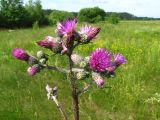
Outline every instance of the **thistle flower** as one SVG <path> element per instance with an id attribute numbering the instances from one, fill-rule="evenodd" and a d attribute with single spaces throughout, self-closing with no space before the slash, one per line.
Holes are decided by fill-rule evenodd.
<path id="1" fill-rule="evenodd" d="M 100 28 L 93 27 L 91 26 L 86 26 L 88 25 L 81 27 L 79 33 L 82 37 L 82 42 L 87 42 L 93 39 L 93 37 L 94 39 L 96 35 L 100 32 Z"/>
<path id="2" fill-rule="evenodd" d="M 120 64 L 125 64 L 126 62 L 126 60 L 122 54 L 116 54 L 118 55 L 114 55 L 114 61 L 117 66 L 122 65 Z"/>
<path id="3" fill-rule="evenodd" d="M 77 20 L 76 19 L 72 19 L 70 18 L 57 24 L 57 27 L 56 32 L 58 35 L 63 37 L 63 36 L 67 37 L 67 41 L 70 42 L 71 38 L 73 35 L 75 26 L 77 22 Z"/>
<path id="4" fill-rule="evenodd" d="M 38 65 L 34 65 L 30 67 L 27 69 L 27 71 L 30 76 L 33 76 L 40 71 L 39 66 Z"/>
<path id="5" fill-rule="evenodd" d="M 43 40 L 36 42 L 39 46 L 50 49 L 51 50 L 56 53 L 59 53 L 62 49 L 61 41 L 57 38 L 54 38 L 50 36 L 47 36 L 43 39 L 45 40 Z"/>
<path id="6" fill-rule="evenodd" d="M 36 42 L 39 46 L 46 48 L 51 49 L 55 46 L 55 38 L 54 38 L 50 36 L 47 36 L 43 39 L 45 40 L 43 40 Z"/>
<path id="7" fill-rule="evenodd" d="M 18 48 L 14 48 L 12 51 L 12 56 L 20 60 L 27 61 L 29 57 L 29 55 L 22 49 Z"/>
<path id="8" fill-rule="evenodd" d="M 109 65 L 110 65 L 110 60 L 111 62 L 110 58 L 110 54 L 108 52 L 101 48 L 97 48 L 94 52 L 91 53 L 89 62 L 90 66 L 91 69 L 98 72 L 104 72 Z"/>
<path id="9" fill-rule="evenodd" d="M 92 78 L 98 86 L 102 86 L 104 84 L 104 80 L 102 76 L 101 77 L 100 73 L 92 72 Z"/>

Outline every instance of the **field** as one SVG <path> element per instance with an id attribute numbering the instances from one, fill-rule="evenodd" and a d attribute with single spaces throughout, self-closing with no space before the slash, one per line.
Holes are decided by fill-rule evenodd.
<path id="1" fill-rule="evenodd" d="M 87 55 L 97 47 L 103 47 L 116 53 L 120 52 L 127 58 L 127 64 L 118 69 L 115 78 L 106 79 L 106 84 L 112 86 L 112 88 L 100 89 L 95 85 L 86 92 L 80 96 L 80 120 L 160 120 L 160 21 L 123 21 L 117 25 L 111 25 L 106 22 L 94 24 L 96 26 L 100 26 L 102 29 L 96 41 L 85 47 L 80 46 L 75 50 L 82 55 Z M 11 55 L 12 48 L 17 47 L 26 49 L 30 54 L 34 55 L 37 51 L 42 49 L 38 46 L 35 45 L 35 42 L 41 39 L 46 35 L 54 35 L 54 27 L 46 27 L 38 29 L 30 29 L 8 30 L 0 31 L 0 120 L 61 120 L 59 112 L 52 101 L 48 101 L 46 95 L 45 86 L 47 83 L 57 85 L 59 88 L 59 99 L 70 117 L 72 117 L 71 100 L 69 88 L 69 83 L 65 74 L 52 71 L 43 70 L 41 73 L 33 77 L 29 77 L 26 72 L 28 66 L 21 61 L 15 60 Z M 43 49 L 46 52 L 51 55 L 50 64 L 62 67 L 66 66 L 65 56 L 53 55 L 49 50 Z M 83 81 L 78 81 L 78 85 L 82 86 Z"/>

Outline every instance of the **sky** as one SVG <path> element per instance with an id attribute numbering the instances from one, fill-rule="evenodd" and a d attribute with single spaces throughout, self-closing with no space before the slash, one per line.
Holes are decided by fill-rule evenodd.
<path id="1" fill-rule="evenodd" d="M 127 12 L 137 16 L 146 17 L 151 17 L 160 18 L 160 0 L 41 0 L 43 8 L 46 9 L 52 9 L 63 10 L 73 12 L 78 12 L 80 9 L 88 7 L 93 7 L 97 6 L 103 9 L 107 12 Z M 24 2 L 28 1 L 29 0 L 24 0 Z"/>

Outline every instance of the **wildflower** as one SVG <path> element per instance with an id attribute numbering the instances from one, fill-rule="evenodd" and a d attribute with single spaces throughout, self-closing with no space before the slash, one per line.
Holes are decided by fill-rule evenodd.
<path id="1" fill-rule="evenodd" d="M 108 52 L 101 48 L 97 48 L 94 52 L 91 53 L 89 62 L 90 66 L 91 69 L 98 72 L 104 72 L 106 69 L 110 64 L 110 54 Z"/>
<path id="2" fill-rule="evenodd" d="M 56 33 L 60 36 L 64 37 L 64 36 L 68 39 L 66 39 L 68 43 L 69 41 L 70 43 L 70 41 L 73 36 L 75 26 L 77 22 L 77 20 L 76 19 L 72 19 L 70 18 L 57 24 L 57 26 Z"/>
<path id="3" fill-rule="evenodd" d="M 100 28 L 93 27 L 91 26 L 86 26 L 88 25 L 81 27 L 79 33 L 82 37 L 82 42 L 88 42 L 93 39 L 94 39 L 96 35 L 100 32 Z"/>
<path id="4" fill-rule="evenodd" d="M 125 64 L 126 63 L 126 59 L 124 58 L 122 54 L 116 54 L 118 55 L 114 55 L 114 61 L 117 67 L 118 66 L 122 64 Z"/>
<path id="5" fill-rule="evenodd" d="M 27 61 L 29 59 L 29 55 L 22 49 L 18 48 L 14 48 L 12 51 L 12 56 L 20 60 Z"/>
<path id="6" fill-rule="evenodd" d="M 45 40 L 43 40 L 36 42 L 39 46 L 46 48 L 51 49 L 56 45 L 56 41 L 55 38 L 54 38 L 50 36 L 47 36 L 43 39 Z"/>
<path id="7" fill-rule="evenodd" d="M 30 76 L 33 76 L 40 71 L 39 66 L 38 65 L 34 65 L 30 67 L 27 69 L 27 71 Z"/>
<path id="8" fill-rule="evenodd" d="M 56 53 L 57 53 L 61 52 L 62 48 L 61 42 L 58 38 L 54 38 L 50 36 L 47 36 L 43 39 L 45 40 L 43 40 L 36 42 L 39 46 L 50 49 L 51 50 Z"/>

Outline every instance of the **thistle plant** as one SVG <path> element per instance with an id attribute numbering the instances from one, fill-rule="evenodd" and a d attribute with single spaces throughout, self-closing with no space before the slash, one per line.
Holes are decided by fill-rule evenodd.
<path id="1" fill-rule="evenodd" d="M 106 77 L 108 78 L 115 75 L 115 70 L 121 66 L 121 65 L 126 63 L 126 61 L 122 54 L 115 54 L 108 51 L 102 48 L 98 48 L 94 51 L 88 56 L 84 57 L 75 53 L 74 51 L 77 46 L 82 45 L 86 45 L 94 40 L 100 31 L 100 28 L 96 27 L 88 26 L 82 26 L 78 32 L 75 31 L 75 27 L 77 23 L 77 19 L 70 19 L 70 18 L 66 20 L 58 23 L 55 31 L 57 35 L 56 37 L 48 36 L 47 36 L 42 40 L 36 42 L 38 46 L 48 49 L 52 52 L 51 53 L 57 54 L 66 55 L 68 60 L 68 68 L 60 68 L 57 66 L 53 66 L 48 64 L 47 62 L 50 56 L 46 54 L 42 51 L 38 51 L 36 56 L 32 56 L 26 52 L 22 49 L 18 48 L 14 48 L 12 51 L 12 56 L 18 59 L 26 62 L 29 66 L 27 70 L 28 74 L 31 76 L 33 76 L 43 71 L 43 69 L 54 70 L 60 72 L 66 73 L 69 78 L 70 85 L 72 96 L 73 119 L 74 120 L 79 120 L 79 95 L 83 93 L 88 90 L 91 86 L 95 84 L 99 87 L 103 87 L 105 82 L 104 78 Z M 54 101 L 60 111 L 61 114 L 64 120 L 68 120 L 68 118 L 58 99 L 57 98 L 58 94 L 57 89 L 58 91 L 58 86 L 50 87 L 50 85 L 46 84 L 46 88 L 47 94 L 48 99 Z M 79 88 L 77 81 L 81 79 L 85 81 L 85 79 L 88 79 L 91 78 L 89 83 L 86 83 L 84 87 L 83 88 Z"/>

